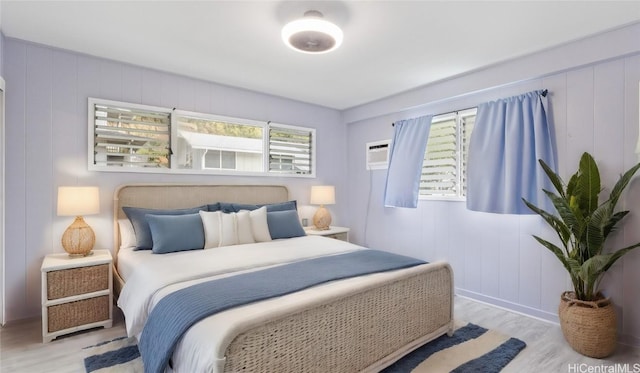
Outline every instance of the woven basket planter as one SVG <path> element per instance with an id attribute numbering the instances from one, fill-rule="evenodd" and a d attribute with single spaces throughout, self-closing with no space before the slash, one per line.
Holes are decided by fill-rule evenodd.
<path id="1" fill-rule="evenodd" d="M 608 298 L 604 298 L 594 301 L 583 301 L 576 299 L 574 292 L 563 292 L 559 308 L 559 315 L 562 331 L 566 340 L 574 350 L 583 355 L 595 358 L 603 358 L 612 354 L 616 348 L 617 332 L 616 314 L 613 306 Z"/>

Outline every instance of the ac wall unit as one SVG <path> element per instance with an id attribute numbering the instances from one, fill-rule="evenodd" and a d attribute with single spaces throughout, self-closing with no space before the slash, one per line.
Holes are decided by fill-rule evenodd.
<path id="1" fill-rule="evenodd" d="M 390 147 L 391 139 L 379 141 L 371 142 L 366 144 L 366 170 L 387 169 L 388 165 L 390 151 Z"/>

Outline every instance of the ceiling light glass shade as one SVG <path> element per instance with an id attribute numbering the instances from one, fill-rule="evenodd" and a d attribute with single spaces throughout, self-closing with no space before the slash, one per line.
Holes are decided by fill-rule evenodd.
<path id="1" fill-rule="evenodd" d="M 305 14 L 305 18 L 300 19 L 290 22 L 283 27 L 281 35 L 284 43 L 293 49 L 300 52 L 313 54 L 326 53 L 335 50 L 342 44 L 343 38 L 343 32 L 339 27 L 332 23 L 321 18 L 322 14 L 316 11 L 310 11 Z"/>

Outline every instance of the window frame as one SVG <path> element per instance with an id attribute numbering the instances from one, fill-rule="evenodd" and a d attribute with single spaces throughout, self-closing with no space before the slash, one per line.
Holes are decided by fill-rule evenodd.
<path id="1" fill-rule="evenodd" d="M 424 194 L 419 190 L 419 200 L 444 201 L 466 201 L 466 193 L 464 185 L 464 176 L 466 173 L 466 164 L 469 162 L 465 162 L 464 157 L 465 153 L 464 151 L 463 120 L 464 117 L 475 116 L 477 115 L 477 107 L 470 108 L 448 112 L 436 115 L 432 119 L 432 124 L 437 121 L 444 121 L 451 117 L 455 118 L 456 124 L 455 132 L 456 136 L 456 171 L 458 171 L 456 177 L 456 185 L 459 187 L 455 195 L 442 195 Z M 429 150 L 427 146 L 423 160 L 423 165 Z"/>
<path id="2" fill-rule="evenodd" d="M 261 121 L 211 114 L 147 105 L 116 101 L 89 97 L 88 102 L 88 151 L 87 158 L 89 171 L 166 174 L 192 174 L 234 176 L 288 177 L 301 178 L 315 178 L 317 166 L 316 149 L 316 128 L 277 123 L 270 121 Z M 169 137 L 170 157 L 169 167 L 164 168 L 124 167 L 113 167 L 94 164 L 95 140 L 95 104 L 103 104 L 153 112 L 168 113 L 170 117 L 170 133 Z M 178 116 L 194 117 L 198 119 L 218 121 L 241 125 L 257 126 L 262 128 L 262 171 L 238 171 L 230 169 L 192 169 L 178 168 L 177 152 L 178 142 Z M 269 147 L 270 141 L 269 132 L 270 128 L 278 128 L 310 132 L 310 173 L 280 172 L 269 170 Z"/>
<path id="3" fill-rule="evenodd" d="M 88 123 L 89 127 L 88 134 L 88 151 L 87 156 L 88 170 L 93 171 L 122 172 L 157 173 L 166 173 L 171 171 L 171 160 L 167 168 L 160 167 L 112 167 L 105 165 L 101 165 L 95 164 L 95 132 L 96 128 L 95 123 L 95 106 L 100 104 L 108 106 L 121 107 L 128 109 L 138 110 L 166 114 L 171 118 L 172 109 L 163 107 L 145 105 L 93 98 L 88 98 Z M 171 155 L 171 133 L 169 133 L 169 155 Z M 169 132 L 171 132 L 171 124 L 169 124 Z"/>

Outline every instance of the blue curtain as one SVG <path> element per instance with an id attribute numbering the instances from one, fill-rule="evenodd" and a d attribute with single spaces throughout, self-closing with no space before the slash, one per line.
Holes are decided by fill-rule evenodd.
<path id="1" fill-rule="evenodd" d="M 553 206 L 541 189 L 553 190 L 552 186 L 538 162 L 542 158 L 552 169 L 556 171 L 555 143 L 553 131 L 547 118 L 547 102 L 546 91 L 535 91 L 518 96 L 482 104 L 478 106 L 476 122 L 470 139 L 467 174 L 467 209 L 476 211 L 509 214 L 533 214 L 522 201 L 522 197 L 548 211 L 553 211 Z"/>
<path id="2" fill-rule="evenodd" d="M 394 135 L 391 147 L 384 198 L 384 205 L 388 207 L 398 207 L 417 208 L 421 173 L 432 117 L 432 115 L 394 122 Z"/>

